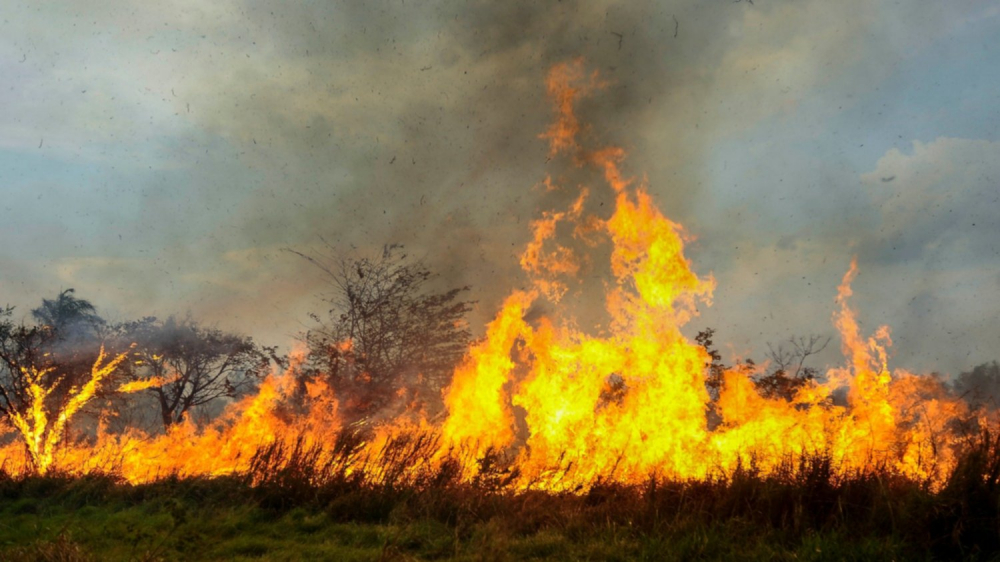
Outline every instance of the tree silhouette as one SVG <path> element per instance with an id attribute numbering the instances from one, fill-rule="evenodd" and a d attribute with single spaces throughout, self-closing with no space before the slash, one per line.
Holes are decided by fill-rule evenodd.
<path id="1" fill-rule="evenodd" d="M 11 320 L 13 309 L 9 307 L 2 311 L 3 320 L 0 324 L 0 387 L 4 388 L 6 394 L 0 397 L 7 414 L 22 410 L 31 400 L 24 374 L 30 371 L 46 373 L 38 383 L 50 389 L 47 400 L 49 407 L 56 409 L 71 389 L 80 387 L 83 381 L 92 375 L 93 366 L 97 360 L 102 341 L 104 321 L 97 314 L 95 307 L 88 301 L 76 298 L 73 289 L 63 290 L 55 299 L 43 299 L 41 306 L 33 310 L 32 315 L 39 323 L 35 325 L 16 324 Z"/>
<path id="2" fill-rule="evenodd" d="M 32 315 L 41 326 L 45 326 L 54 331 L 67 335 L 73 329 L 90 329 L 97 331 L 106 323 L 97 313 L 95 308 L 89 301 L 76 298 L 74 288 L 69 288 L 61 292 L 55 300 L 43 299 L 41 306 L 32 310 Z"/>
<path id="3" fill-rule="evenodd" d="M 722 357 L 718 350 L 714 346 L 714 337 L 716 329 L 709 327 L 698 332 L 695 338 L 696 343 L 704 348 L 709 357 L 710 362 L 705 365 L 706 371 L 705 375 L 706 387 L 712 400 L 717 400 L 723 383 L 724 374 L 727 368 L 721 361 Z"/>
<path id="4" fill-rule="evenodd" d="M 809 358 L 822 352 L 830 342 L 830 338 L 817 335 L 790 337 L 787 342 L 774 346 L 768 342 L 768 351 L 766 355 L 774 368 L 771 372 L 756 378 L 755 383 L 759 392 L 764 396 L 770 398 L 782 398 L 786 400 L 791 400 L 799 388 L 816 378 L 819 373 L 815 368 L 806 365 Z"/>
<path id="5" fill-rule="evenodd" d="M 386 405 L 401 391 L 420 388 L 428 391 L 425 398 L 437 398 L 453 368 L 465 353 L 471 336 L 464 318 L 473 303 L 459 299 L 470 288 L 462 287 L 436 292 L 431 287 L 435 275 L 421 262 L 408 259 L 401 246 L 389 245 L 376 257 L 321 259 L 300 254 L 325 272 L 333 289 L 327 318 L 313 315 L 319 326 L 306 334 L 311 366 L 327 375 L 341 399 L 345 414 L 360 416 L 369 414 Z"/>
<path id="6" fill-rule="evenodd" d="M 44 473 L 53 463 L 56 449 L 63 438 L 69 421 L 85 407 L 93 398 L 104 395 L 126 357 L 124 352 L 109 354 L 99 340 L 99 329 L 104 323 L 89 302 L 75 298 L 71 289 L 61 292 L 57 299 L 43 301 L 43 305 L 33 311 L 33 316 L 42 323 L 34 326 L 14 323 L 11 319 L 13 309 L 8 307 L 0 311 L 0 418 L 15 429 L 25 444 L 29 457 L 38 471 Z"/>
<path id="7" fill-rule="evenodd" d="M 178 320 L 172 317 L 163 322 L 151 317 L 118 325 L 116 330 L 121 341 L 134 342 L 135 346 L 132 379 L 150 384 L 147 391 L 155 396 L 160 409 L 160 417 L 165 428 L 181 421 L 197 407 L 204 406 L 223 398 L 232 398 L 252 388 L 267 371 L 275 349 L 256 345 L 252 338 L 202 326 L 190 319 Z"/>
<path id="8" fill-rule="evenodd" d="M 971 370 L 960 373 L 951 384 L 953 392 L 961 396 L 973 407 L 987 407 L 995 409 L 1000 407 L 1000 365 L 996 360 L 978 365 Z"/>

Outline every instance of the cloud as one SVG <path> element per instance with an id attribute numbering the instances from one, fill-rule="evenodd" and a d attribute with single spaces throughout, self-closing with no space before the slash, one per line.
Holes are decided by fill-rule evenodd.
<path id="1" fill-rule="evenodd" d="M 951 264 L 967 265 L 971 262 L 1000 263 L 1000 223 L 995 218 L 1000 215 L 1000 142 L 951 138 L 939 138 L 929 143 L 914 142 L 910 154 L 893 148 L 880 158 L 874 170 L 861 176 L 862 181 L 871 194 L 873 204 L 879 208 L 881 219 L 877 232 L 873 229 L 863 247 L 866 258 L 880 262 L 919 261 L 930 269 Z"/>

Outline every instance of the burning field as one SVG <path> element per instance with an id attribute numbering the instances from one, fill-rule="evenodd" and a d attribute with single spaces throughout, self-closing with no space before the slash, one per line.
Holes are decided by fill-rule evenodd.
<path id="1" fill-rule="evenodd" d="M 842 366 L 797 377 L 810 350 L 801 356 L 796 373 L 746 361 L 724 367 L 706 338 L 686 335 L 685 326 L 711 303 L 716 281 L 698 272 L 683 251 L 693 235 L 662 213 L 643 179 L 626 173 L 626 150 L 600 143 L 600 132 L 578 119 L 577 104 L 600 95 L 608 80 L 580 59 L 553 66 L 545 83 L 555 119 L 542 134 L 552 172 L 533 187 L 547 203 L 530 224 L 532 239 L 519 256 L 527 285 L 511 290 L 482 337 L 468 343 L 447 381 L 411 377 L 377 408 L 363 409 L 343 381 L 371 382 L 370 361 L 354 339 L 326 339 L 269 361 L 261 379 L 208 417 L 186 407 L 158 429 L 123 419 L 121 403 L 178 385 L 185 373 L 171 372 L 155 353 L 141 356 L 134 342 L 106 342 L 83 377 L 64 377 L 54 353 L 4 346 L 8 369 L 0 386 L 5 437 L 0 448 L 0 497 L 15 504 L 11 517 L 50 512 L 57 521 L 83 506 L 112 504 L 128 512 L 151 504 L 155 525 L 135 535 L 131 553 L 109 547 L 113 557 L 281 556 L 266 544 L 229 551 L 183 551 L 184 534 L 232 507 L 266 513 L 288 534 L 347 533 L 345 525 L 383 524 L 373 537 L 347 536 L 357 552 L 296 551 L 288 557 L 331 556 L 589 557 L 824 557 L 995 556 L 1000 548 L 1000 447 L 995 410 L 968 401 L 940 377 L 892 369 L 890 326 L 864 333 L 850 301 L 858 265 L 845 253 L 843 279 L 829 302 L 843 357 Z M 13 559 L 63 555 L 86 556 L 62 528 L 41 545 L 7 551 Z M 308 362 L 315 345 L 325 346 L 342 372 L 324 372 Z M 197 503 L 210 515 L 191 515 Z M 781 388 L 761 384 L 769 375 Z M 7 324 L 8 342 L 18 327 Z"/>

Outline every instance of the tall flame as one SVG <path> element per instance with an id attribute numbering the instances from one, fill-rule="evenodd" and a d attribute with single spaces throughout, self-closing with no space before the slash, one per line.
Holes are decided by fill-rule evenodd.
<path id="1" fill-rule="evenodd" d="M 847 364 L 799 387 L 791 400 L 761 396 L 744 369 L 729 370 L 714 404 L 706 389 L 707 352 L 683 335 L 681 328 L 711 302 L 715 279 L 696 275 L 683 252 L 687 234 L 656 207 L 645 183 L 623 175 L 624 150 L 618 147 L 587 148 L 575 109 L 577 101 L 605 87 L 596 73 L 588 73 L 580 60 L 554 66 L 546 83 L 558 119 L 542 136 L 549 144 L 549 159 L 567 163 L 575 173 L 591 172 L 605 186 L 583 185 L 565 208 L 547 210 L 531 225 L 532 237 L 519 260 L 532 286 L 509 294 L 483 338 L 471 347 L 443 395 L 448 416 L 438 424 L 410 418 L 385 422 L 376 428 L 358 459 L 377 458 L 393 436 L 413 431 L 433 433 L 437 452 L 426 463 L 459 458 L 466 478 L 476 477 L 481 457 L 495 451 L 513 459 L 520 485 L 548 489 L 576 489 L 600 479 L 635 482 L 651 477 L 702 478 L 750 461 L 768 471 L 801 454 L 822 454 L 844 472 L 883 465 L 915 478 L 937 481 L 954 465 L 949 421 L 969 413 L 962 402 L 949 398 L 937 380 L 889 370 L 887 348 L 892 344 L 887 326 L 864 338 L 848 301 L 858 265 L 853 261 L 839 288 L 833 322 L 840 333 Z M 15 420 L 33 456 L 72 472 L 112 468 L 134 482 L 170 475 L 222 474 L 247 469 L 256 450 L 270 443 L 302 440 L 321 447 L 341 428 L 336 397 L 323 383 L 311 383 L 304 398 L 294 392 L 299 353 L 286 373 L 269 376 L 255 395 L 234 404 L 216 421 L 203 428 L 188 420 L 155 437 L 134 429 L 119 435 L 102 430 L 95 441 L 44 449 L 32 427 L 45 426 L 44 414 L 32 411 L 33 421 Z M 577 329 L 570 301 L 594 307 L 583 281 L 597 266 L 600 245 L 608 250 L 603 295 L 604 320 L 590 333 Z M 16 444 L 0 449 L 0 459 L 18 459 Z M 594 203 L 598 192 L 614 199 L 608 210 Z M 70 401 L 75 409 L 90 397 L 86 387 Z M 564 189 L 559 178 L 547 177 L 544 183 L 549 191 Z M 846 402 L 834 398 L 842 386 L 848 387 Z M 59 418 L 62 425 L 77 410 L 67 409 Z M 720 422 L 709 424 L 709 410 L 717 412 Z M 554 308 L 558 312 L 543 317 L 536 311 Z"/>

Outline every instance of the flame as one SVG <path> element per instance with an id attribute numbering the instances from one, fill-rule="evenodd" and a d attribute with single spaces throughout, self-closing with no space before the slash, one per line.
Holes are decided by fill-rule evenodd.
<path id="1" fill-rule="evenodd" d="M 65 403 L 57 411 L 53 421 L 47 400 L 57 388 L 59 380 L 46 384 L 47 376 L 53 372 L 55 368 L 22 367 L 22 374 L 28 396 L 26 412 L 12 410 L 9 415 L 9 420 L 22 438 L 31 461 L 38 472 L 44 474 L 51 467 L 56 449 L 62 438 L 68 422 L 96 393 L 102 381 L 114 373 L 127 356 L 125 352 L 105 362 L 106 354 L 102 345 L 89 377 L 82 387 L 71 387 L 66 393 Z"/>
<path id="2" fill-rule="evenodd" d="M 132 393 L 152 388 L 160 387 L 174 382 L 180 378 L 178 374 L 170 377 L 153 377 L 146 379 L 132 381 L 121 384 L 116 391 L 123 393 Z"/>
<path id="3" fill-rule="evenodd" d="M 373 425 L 350 470 L 367 470 L 375 480 L 394 478 L 377 459 L 400 454 L 393 443 L 410 434 L 411 470 L 458 459 L 464 478 L 477 478 L 484 456 L 499 452 L 512 460 L 520 487 L 575 491 L 599 479 L 635 483 L 654 476 L 681 479 L 704 478 L 752 462 L 767 472 L 802 454 L 823 455 L 841 472 L 882 465 L 914 478 L 939 483 L 954 465 L 952 420 L 971 414 L 965 404 L 948 396 L 939 380 L 888 369 L 889 329 L 883 326 L 864 338 L 849 300 L 858 268 L 853 260 L 839 287 L 833 319 L 847 364 L 799 387 L 791 400 L 760 395 L 747 368 L 727 370 L 716 402 L 706 390 L 707 351 L 684 336 L 682 329 L 711 300 L 716 284 L 712 276 L 697 276 L 683 250 L 690 237 L 655 206 L 645 181 L 624 175 L 625 150 L 616 146 L 586 149 L 575 104 L 606 85 L 579 60 L 554 66 L 546 82 L 557 120 L 541 137 L 549 142 L 549 159 L 564 162 L 576 173 L 592 172 L 601 185 L 582 186 L 565 208 L 546 210 L 531 225 L 532 236 L 519 259 L 531 287 L 510 292 L 481 340 L 471 346 L 443 394 L 447 416 L 435 423 L 415 413 Z M 122 358 L 103 364 L 103 350 L 89 383 L 74 394 L 51 428 L 43 403 L 50 389 L 33 386 L 32 410 L 12 419 L 39 471 L 54 465 L 68 471 L 113 470 L 136 483 L 169 475 L 212 475 L 246 471 L 259 448 L 279 442 L 331 448 L 331 436 L 344 429 L 335 395 L 320 381 L 297 386 L 303 351 L 294 352 L 290 367 L 265 379 L 257 393 L 233 404 L 218 419 L 201 428 L 188 418 L 158 436 L 133 429 L 115 435 L 102 426 L 95 439 L 59 444 L 65 425 Z M 570 302 L 593 303 L 581 278 L 600 267 L 608 268 L 602 293 L 605 320 L 589 333 L 577 328 Z M 565 189 L 560 178 L 548 176 L 542 184 L 548 194 Z M 4 465 L 21 458 L 14 444 L 0 449 Z M 154 380 L 120 386 L 130 392 L 169 381 Z M 615 203 L 607 209 L 595 204 L 598 195 L 611 197 Z M 847 387 L 846 404 L 833 399 L 841 387 Z M 26 372 L 28 380 L 39 380 L 46 372 Z M 710 425 L 708 412 L 714 409 L 720 422 Z M 433 451 L 425 457 L 412 452 L 422 447 Z M 351 341 L 336 344 L 345 352 Z"/>
<path id="4" fill-rule="evenodd" d="M 586 77 L 585 66 L 582 59 L 577 59 L 571 62 L 557 64 L 549 72 L 546 83 L 547 92 L 552 101 L 557 116 L 556 120 L 545 133 L 541 134 L 540 138 L 548 139 L 550 143 L 550 158 L 555 156 L 560 152 L 578 148 L 576 137 L 581 129 L 575 110 L 575 105 L 580 97 L 587 95 L 604 84 L 598 80 L 598 74 L 594 70 L 589 76 L 589 80 L 584 80 Z"/>
<path id="5" fill-rule="evenodd" d="M 504 449 L 514 440 L 513 417 L 504 387 L 514 366 L 509 354 L 516 341 L 529 332 L 529 328 L 522 318 L 537 294 L 518 291 L 508 297 L 496 319 L 492 321 L 488 327 L 486 338 L 471 349 L 468 355 L 456 371 L 445 400 L 449 415 L 442 427 L 442 434 L 446 445 L 450 447 L 463 446 L 471 447 L 477 457 L 490 449 Z"/>
<path id="6" fill-rule="evenodd" d="M 581 266 L 580 259 L 572 249 L 558 243 L 553 251 L 545 252 L 546 242 L 555 238 L 558 222 L 574 222 L 580 219 L 587 196 L 587 192 L 585 188 L 569 209 L 563 212 L 543 213 L 543 217 L 531 223 L 533 238 L 522 253 L 520 264 L 524 270 L 535 277 L 535 285 L 551 300 L 557 303 L 569 288 L 564 283 L 553 278 L 557 276 L 575 276 L 580 272 Z M 578 228 L 574 232 L 574 236 L 583 236 L 585 231 Z"/>

